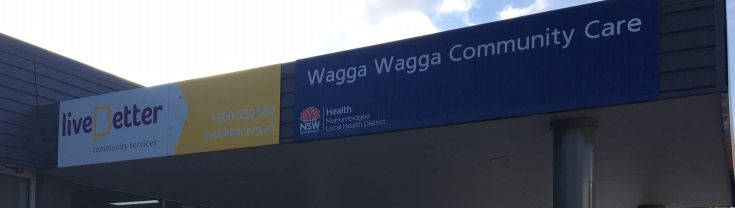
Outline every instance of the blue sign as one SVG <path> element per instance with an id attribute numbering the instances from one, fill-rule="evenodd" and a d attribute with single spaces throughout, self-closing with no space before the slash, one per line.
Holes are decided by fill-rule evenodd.
<path id="1" fill-rule="evenodd" d="M 439 33 L 395 42 L 304 59 L 296 61 L 296 104 L 297 122 L 295 140 L 300 141 L 448 124 L 643 101 L 657 98 L 659 91 L 658 60 L 658 1 L 604 1 L 596 3 Z"/>

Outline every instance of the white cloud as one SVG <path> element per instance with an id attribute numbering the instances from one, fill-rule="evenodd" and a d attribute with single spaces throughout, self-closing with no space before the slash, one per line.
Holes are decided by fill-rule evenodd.
<path id="1" fill-rule="evenodd" d="M 332 38 L 329 43 L 330 48 L 341 50 L 367 46 L 382 43 L 428 34 L 437 32 L 438 30 L 424 10 L 436 0 L 405 0 L 401 1 L 381 0 L 366 0 L 362 6 L 363 9 L 357 9 L 354 11 L 363 11 L 360 17 L 354 22 L 347 27 L 331 36 Z"/>
<path id="2" fill-rule="evenodd" d="M 19 0 L 4 2 L 0 10 L 0 32 L 20 39 L 147 86 L 246 69 L 266 65 L 292 61 L 296 59 L 424 34 L 437 31 L 422 8 L 429 0 L 409 0 L 397 2 L 385 0 L 363 0 L 359 1 L 325 0 L 298 1 L 282 0 L 256 1 L 222 0 L 203 1 L 195 0 L 129 0 L 125 1 L 107 0 Z"/>
<path id="3" fill-rule="evenodd" d="M 525 7 L 516 8 L 510 5 L 506 5 L 503 10 L 497 13 L 499 19 L 508 19 L 526 15 L 540 12 L 545 11 L 548 7 L 547 0 L 535 0 L 533 3 Z"/>
<path id="4" fill-rule="evenodd" d="M 527 6 L 523 7 L 515 7 L 511 5 L 506 5 L 501 11 L 497 12 L 497 19 L 503 20 L 504 19 L 508 19 L 526 15 L 538 13 L 573 6 L 595 2 L 599 1 L 601 0 L 538 0 L 534 0 L 534 2 Z"/>
<path id="5" fill-rule="evenodd" d="M 147 86 L 246 69 L 266 65 L 292 61 L 296 59 L 433 33 L 439 31 L 431 20 L 439 17 L 460 18 L 467 25 L 475 24 L 469 19 L 469 10 L 477 9 L 475 0 L 316 0 L 304 1 L 282 0 L 256 1 L 226 0 L 125 0 L 7 0 L 0 9 L 0 32 L 12 36 Z M 523 7 L 508 5 L 497 15 L 501 18 L 508 18 L 594 0 L 537 0 L 530 5 Z"/>
<path id="6" fill-rule="evenodd" d="M 411 11 L 381 18 L 376 25 L 366 27 L 358 28 L 350 34 L 346 35 L 341 48 L 354 48 L 361 47 L 397 40 L 438 32 L 438 30 L 426 14 L 416 11 Z"/>
<path id="7" fill-rule="evenodd" d="M 476 0 L 443 0 L 441 4 L 437 10 L 440 13 L 452 13 L 459 14 L 464 24 L 468 26 L 475 25 L 471 20 L 469 16 L 469 12 L 474 6 Z"/>
<path id="8" fill-rule="evenodd" d="M 443 0 L 441 6 L 440 4 L 439 11 L 442 12 L 465 12 L 469 11 L 472 7 L 474 3 L 474 0 Z"/>

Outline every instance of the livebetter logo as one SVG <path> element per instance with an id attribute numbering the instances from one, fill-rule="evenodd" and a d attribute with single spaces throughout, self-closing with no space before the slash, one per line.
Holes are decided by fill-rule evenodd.
<path id="1" fill-rule="evenodd" d="M 159 115 L 163 113 L 164 105 L 158 105 L 146 107 L 135 104 L 131 106 L 126 105 L 120 109 L 114 109 L 107 105 L 97 105 L 90 114 L 86 115 L 82 114 L 81 116 L 75 113 L 67 112 L 61 115 L 61 137 L 80 135 L 92 133 L 93 142 L 102 137 L 107 136 L 112 130 L 141 127 L 158 124 L 159 120 Z"/>
<path id="2" fill-rule="evenodd" d="M 320 126 L 320 120 L 319 120 L 321 117 L 319 109 L 316 108 L 312 106 L 313 107 L 308 107 L 302 110 L 300 114 L 299 119 L 301 121 L 299 130 L 300 134 L 304 134 L 313 133 L 319 132 Z"/>

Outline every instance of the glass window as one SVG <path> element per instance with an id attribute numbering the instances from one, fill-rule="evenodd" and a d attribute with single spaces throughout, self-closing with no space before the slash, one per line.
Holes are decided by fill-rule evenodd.
<path id="1" fill-rule="evenodd" d="M 168 201 L 168 199 L 165 203 L 165 208 L 205 208 L 205 207 L 190 205 L 173 201 Z"/>
<path id="2" fill-rule="evenodd" d="M 114 191 L 76 184 L 73 186 L 72 207 L 77 208 L 162 208 L 162 200 L 155 198 L 132 194 Z"/>
<path id="3" fill-rule="evenodd" d="M 128 193 L 99 188 L 83 185 L 75 184 L 73 188 L 72 203 L 72 208 L 165 208 L 191 208 L 206 208 L 204 207 L 191 205 L 178 202 Z M 4 208 L 4 206 L 0 206 L 0 208 Z"/>
<path id="4" fill-rule="evenodd" d="M 0 174 L 0 193 L 0 207 L 6 208 L 29 208 L 29 196 L 30 180 L 26 178 Z"/>

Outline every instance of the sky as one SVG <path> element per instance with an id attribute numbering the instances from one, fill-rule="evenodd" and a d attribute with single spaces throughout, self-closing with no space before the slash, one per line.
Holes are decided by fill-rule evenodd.
<path id="1" fill-rule="evenodd" d="M 243 0 L 14 0 L 6 0 L 0 8 L 0 32 L 143 85 L 150 86 L 292 61 L 299 59 L 418 36 L 592 2 L 597 0 L 307 0 L 271 0 L 265 1 Z M 732 2 L 728 0 L 728 7 L 732 7 Z"/>

